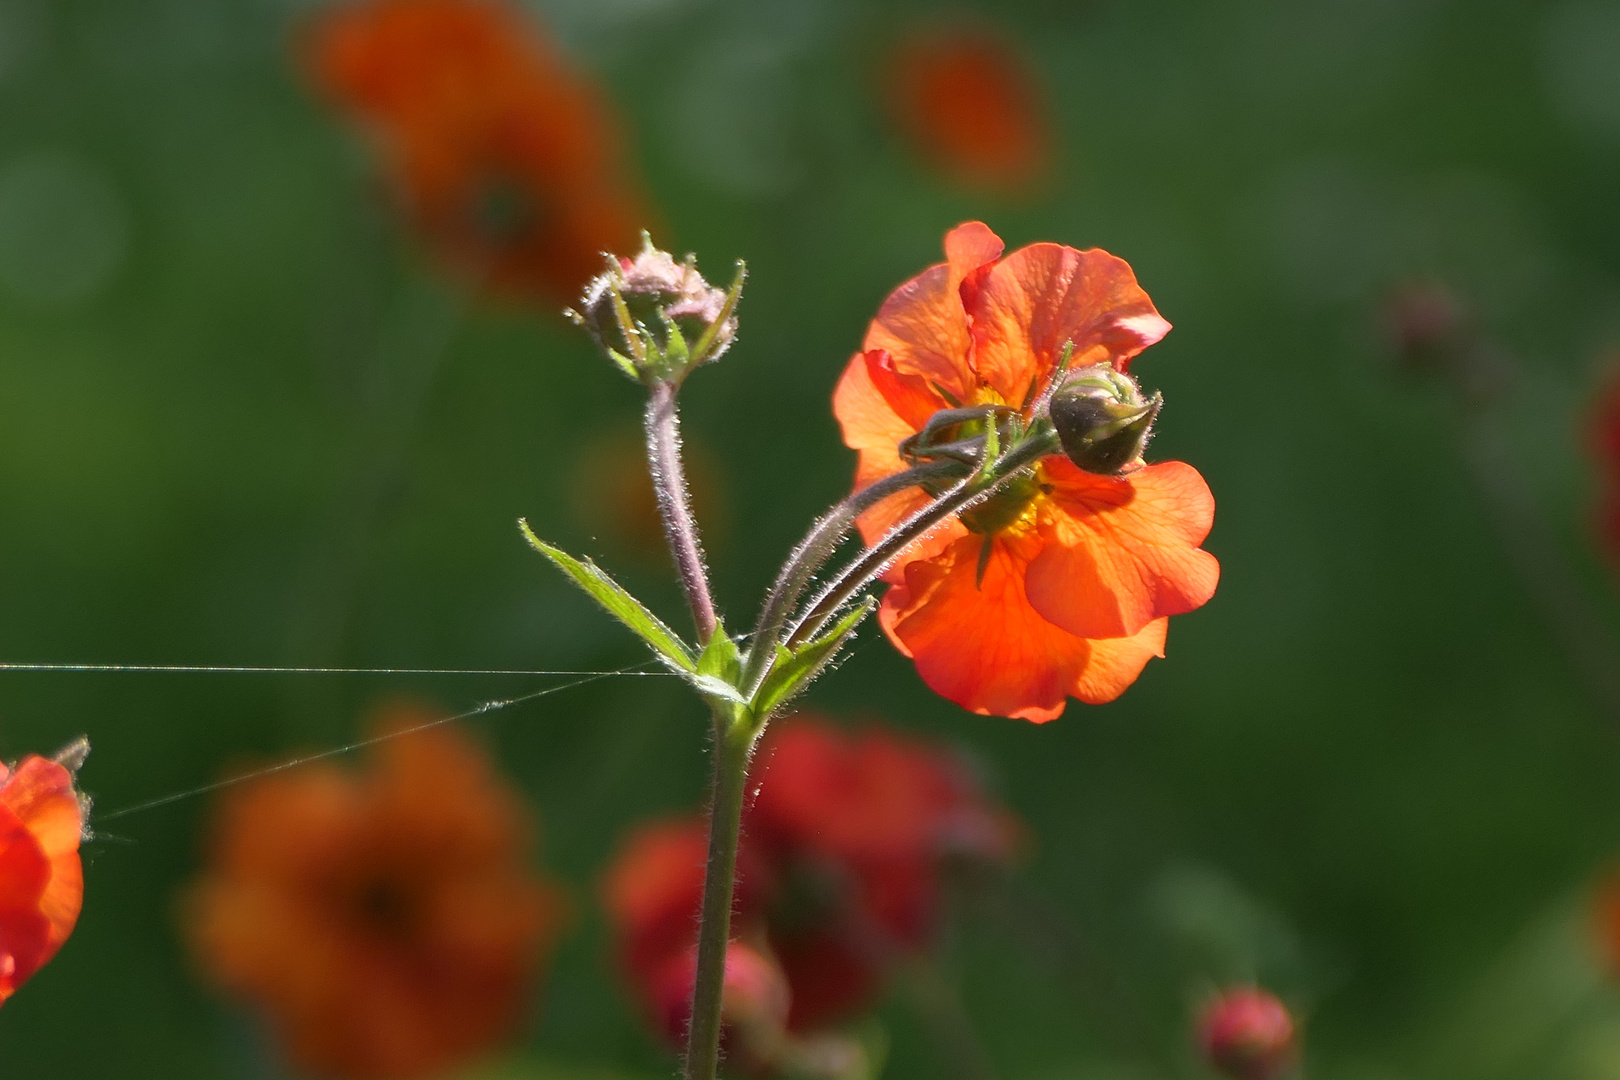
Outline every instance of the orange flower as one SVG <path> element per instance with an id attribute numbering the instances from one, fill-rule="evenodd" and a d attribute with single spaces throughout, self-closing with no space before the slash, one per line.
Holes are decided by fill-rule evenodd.
<path id="1" fill-rule="evenodd" d="M 321 89 L 373 136 L 406 211 L 434 251 L 478 280 L 506 293 L 552 300 L 571 299 L 601 264 L 600 252 L 629 247 L 646 218 L 623 175 L 614 119 L 596 89 L 566 67 L 548 41 L 518 13 L 491 0 L 362 0 L 332 9 L 311 26 L 307 60 Z"/>
<path id="2" fill-rule="evenodd" d="M 527 816 L 516 795 L 496 777 L 484 755 L 465 738 L 443 727 L 396 738 L 377 747 L 373 768 L 357 775 L 326 764 L 307 766 L 237 788 L 223 800 L 215 825 L 208 871 L 187 897 L 187 929 L 200 964 L 216 982 L 265 1009 L 290 1061 L 320 1075 L 350 1078 L 410 1078 L 433 1074 L 497 1048 L 522 1020 L 543 953 L 555 937 L 561 908 L 555 891 L 526 869 Z M 432 717 L 397 708 L 386 717 L 388 729 L 401 729 Z"/>
<path id="3" fill-rule="evenodd" d="M 1019 56 L 998 38 L 972 26 L 918 34 L 905 41 L 891 58 L 887 74 L 887 104 L 894 124 L 924 158 L 962 183 L 975 187 L 1005 191 L 1025 188 L 1044 174 L 1050 155 L 1050 133 L 1039 90 Z"/>
<path id="4" fill-rule="evenodd" d="M 1068 695 L 1090 703 L 1109 702 L 1130 686 L 1151 656 L 1162 656 L 1168 616 L 1196 609 L 1213 595 L 1219 574 L 1217 560 L 1199 548 L 1213 520 L 1213 498 L 1199 473 L 1181 462 L 1141 465 L 1115 477 L 1084 472 L 1063 456 L 1039 461 L 1031 479 L 1008 486 L 991 501 L 911 546 L 885 576 L 892 583 L 878 614 L 885 632 L 936 692 L 974 712 L 1046 722 L 1062 713 Z M 1105 363 L 1124 373 L 1131 359 L 1169 330 L 1125 262 L 1100 250 L 1034 243 L 1002 259 L 1003 242 L 981 223 L 971 221 L 946 234 L 946 263 L 931 267 L 890 294 L 839 382 L 833 402 L 846 444 L 859 452 L 856 490 L 906 467 L 897 444 L 920 430 L 934 412 L 957 403 L 1021 406 L 1045 387 L 1066 344 L 1073 343 L 1072 369 Z M 859 523 L 869 543 L 928 499 L 916 489 L 867 511 Z"/>
<path id="5" fill-rule="evenodd" d="M 53 760 L 31 755 L 10 769 L 0 763 L 0 1003 L 4 1002 L 56 954 L 73 930 L 82 906 L 83 880 L 79 849 L 86 803 L 75 790 L 73 772 L 89 748 L 81 740 Z"/>

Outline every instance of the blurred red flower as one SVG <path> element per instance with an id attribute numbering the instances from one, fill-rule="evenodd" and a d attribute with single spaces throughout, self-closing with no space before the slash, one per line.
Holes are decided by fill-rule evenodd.
<path id="1" fill-rule="evenodd" d="M 1168 616 L 1196 609 L 1213 596 L 1219 575 L 1217 560 L 1199 548 L 1213 521 L 1214 499 L 1198 471 L 1180 461 L 1140 466 L 1117 476 L 1087 473 L 1060 455 L 1038 462 L 1032 482 L 1018 484 L 909 548 L 885 576 L 891 584 L 878 613 L 885 631 L 933 690 L 973 712 L 1045 722 L 1061 714 L 1070 695 L 1092 704 L 1111 701 L 1133 683 L 1150 657 L 1162 656 Z M 1003 243 L 984 224 L 970 221 L 945 236 L 946 260 L 899 287 L 887 298 L 835 390 L 834 407 L 846 444 L 859 452 L 856 490 L 906 467 L 897 445 L 920 430 L 935 412 L 957 403 L 1023 405 L 1045 386 L 1066 343 L 1074 344 L 1071 368 L 1108 363 L 1119 371 L 1169 330 L 1126 262 L 1098 249 L 1081 250 L 1050 243 L 1032 244 L 1002 259 Z M 910 494 L 891 498 L 861 517 L 859 526 L 870 544 L 928 499 L 915 488 Z"/>
<path id="2" fill-rule="evenodd" d="M 1010 814 L 991 803 L 960 762 L 931 744 L 873 726 L 853 733 L 818 719 L 801 716 L 776 722 L 760 747 L 760 793 L 746 809 L 738 869 L 734 935 L 750 954 L 779 964 L 790 993 L 787 1027 L 796 1033 L 812 1032 L 869 1007 L 896 962 L 927 947 L 936 928 L 945 869 L 954 858 L 999 863 L 1010 860 L 1020 833 Z M 647 1009 L 674 1041 L 682 1034 L 691 987 L 690 953 L 702 891 L 707 827 L 702 818 L 644 825 L 628 838 L 605 877 L 604 891 L 621 966 Z M 766 979 L 752 974 L 754 999 L 769 1000 Z M 684 983 L 665 981 L 670 970 L 685 970 Z M 680 1004 L 674 1028 L 667 1021 L 672 1002 Z"/>
<path id="3" fill-rule="evenodd" d="M 82 905 L 83 881 L 79 847 L 84 824 L 84 802 L 75 789 L 73 772 L 89 748 L 82 741 L 68 748 L 56 761 L 30 754 L 11 769 L 0 763 L 0 1004 L 6 1000 L 57 953 L 75 926 Z"/>
<path id="4" fill-rule="evenodd" d="M 1270 992 L 1253 987 L 1241 987 L 1223 992 L 1206 1005 L 1199 1018 L 1198 1031 L 1199 1046 L 1205 1060 L 1222 1074 L 1235 1080 L 1280 1080 L 1293 1074 L 1298 1064 L 1298 1048 L 1295 1022 L 1288 1008 Z"/>
<path id="5" fill-rule="evenodd" d="M 976 26 L 921 31 L 903 40 L 886 64 L 886 102 L 892 123 L 921 156 L 954 179 L 969 186 L 996 191 L 1014 191 L 1028 187 L 1044 176 L 1051 154 L 1051 131 L 1040 89 L 1021 57 L 1002 38 Z"/>
<path id="6" fill-rule="evenodd" d="M 1620 374 L 1606 384 L 1599 395 L 1593 417 L 1591 446 L 1599 468 L 1601 485 L 1597 513 L 1597 524 L 1600 538 L 1606 549 L 1620 566 Z"/>
<path id="7" fill-rule="evenodd" d="M 498 778 L 483 753 L 465 737 L 443 727 L 396 737 L 377 746 L 370 769 L 355 773 L 319 763 L 233 788 L 217 809 L 207 871 L 186 897 L 186 929 L 201 967 L 214 981 L 265 1010 L 289 1060 L 314 1074 L 344 1078 L 411 1078 L 431 1075 L 498 1048 L 522 1020 L 545 953 L 562 921 L 559 895 L 525 866 L 530 821 L 517 795 Z M 380 731 L 402 730 L 434 718 L 411 709 L 395 708 L 384 714 Z"/>
<path id="8" fill-rule="evenodd" d="M 625 176 L 615 120 L 597 89 L 565 65 L 550 42 L 520 13 L 494 0 L 360 0 L 325 11 L 308 29 L 306 59 L 321 90 L 372 136 L 408 216 L 433 250 L 477 281 L 501 292 L 549 301 L 569 300 L 601 265 L 601 251 L 629 248 L 646 222 L 644 209 Z"/>

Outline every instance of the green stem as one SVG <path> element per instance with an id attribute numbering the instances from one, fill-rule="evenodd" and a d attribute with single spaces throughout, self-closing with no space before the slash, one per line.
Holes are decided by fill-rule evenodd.
<path id="1" fill-rule="evenodd" d="M 969 477 L 902 522 L 837 574 L 812 601 L 806 613 L 793 624 L 784 642 L 791 649 L 815 634 L 844 603 L 879 576 L 907 547 L 947 519 L 995 493 L 1022 470 L 1058 448 L 1056 437 L 1049 427 L 1043 432 L 1030 436 L 995 461 L 990 481 Z"/>
<path id="2" fill-rule="evenodd" d="M 726 953 L 729 940 L 740 823 L 750 754 L 759 726 L 746 722 L 738 723 L 717 711 L 715 719 L 716 740 L 711 791 L 710 834 L 699 932 L 697 962 L 685 1067 L 685 1080 L 715 1080 L 718 1068 Z"/>
<path id="3" fill-rule="evenodd" d="M 960 472 L 960 465 L 934 462 L 916 466 L 875 482 L 838 503 L 813 525 L 806 537 L 794 548 L 767 597 L 759 622 L 751 636 L 750 649 L 740 687 L 750 700 L 758 691 L 775 660 L 775 647 L 792 608 L 798 601 L 815 573 L 820 570 L 851 530 L 860 514 L 895 494 L 929 483 L 954 479 Z"/>

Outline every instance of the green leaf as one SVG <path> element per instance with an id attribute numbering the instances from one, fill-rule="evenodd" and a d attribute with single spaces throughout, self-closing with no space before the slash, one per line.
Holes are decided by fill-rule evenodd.
<path id="1" fill-rule="evenodd" d="M 756 695 L 753 707 L 755 714 L 763 717 L 779 708 L 807 686 L 816 677 L 863 621 L 877 607 L 877 601 L 869 595 L 853 610 L 847 614 L 822 636 L 812 639 L 792 652 L 777 644 L 778 658 L 769 675 Z"/>
<path id="2" fill-rule="evenodd" d="M 588 559 L 579 560 L 539 539 L 531 530 L 523 518 L 518 522 L 526 541 L 567 575 L 607 611 L 639 636 L 667 662 L 684 672 L 696 672 L 697 663 L 685 642 L 626 590 Z"/>
<path id="3" fill-rule="evenodd" d="M 716 628 L 697 661 L 695 673 L 687 676 L 687 680 L 705 696 L 725 702 L 729 706 L 741 707 L 739 714 L 746 714 L 748 700 L 737 687 L 742 671 L 742 662 L 740 652 L 735 642 L 726 632 L 723 620 L 717 620 Z"/>
<path id="4" fill-rule="evenodd" d="M 727 633 L 722 619 L 717 618 L 715 630 L 697 661 L 696 672 L 701 675 L 715 677 L 734 685 L 741 675 L 741 659 L 738 647 Z"/>

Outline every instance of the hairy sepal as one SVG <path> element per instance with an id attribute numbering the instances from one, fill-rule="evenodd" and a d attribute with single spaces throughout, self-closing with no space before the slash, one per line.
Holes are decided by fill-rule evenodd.
<path id="1" fill-rule="evenodd" d="M 779 709 L 804 689 L 819 675 L 858 628 L 860 624 L 878 605 L 873 597 L 867 597 L 826 632 L 791 650 L 783 645 L 777 645 L 777 659 L 755 697 L 753 708 L 758 715 L 767 716 Z"/>

